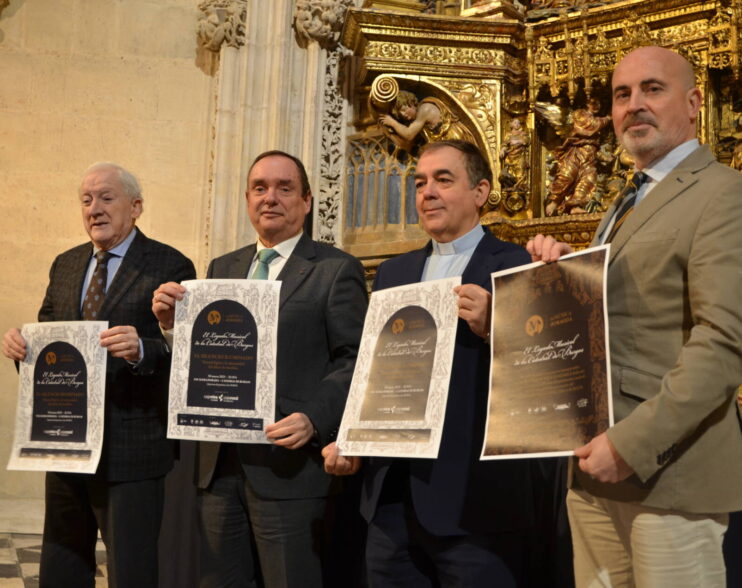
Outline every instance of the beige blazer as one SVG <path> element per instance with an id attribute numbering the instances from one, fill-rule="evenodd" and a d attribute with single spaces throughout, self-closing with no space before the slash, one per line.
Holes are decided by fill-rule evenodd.
<path id="1" fill-rule="evenodd" d="M 742 381 L 742 174 L 716 162 L 707 146 L 702 146 L 680 163 L 633 211 L 612 243 L 608 271 L 608 302 L 612 389 L 616 424 L 607 433 L 617 450 L 636 473 L 620 484 L 600 484 L 575 468 L 577 484 L 595 495 L 691 513 L 719 513 L 742 509 L 742 436 L 736 402 L 736 389 Z M 598 236 L 614 211 L 611 207 L 597 231 Z"/>

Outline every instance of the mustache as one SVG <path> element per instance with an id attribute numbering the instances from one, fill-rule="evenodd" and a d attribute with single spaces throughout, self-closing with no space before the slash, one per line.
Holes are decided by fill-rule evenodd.
<path id="1" fill-rule="evenodd" d="M 638 124 L 647 124 L 656 127 L 656 122 L 652 116 L 645 113 L 637 113 L 639 114 L 627 115 L 627 116 L 622 125 L 622 131 L 626 131 L 630 126 Z"/>

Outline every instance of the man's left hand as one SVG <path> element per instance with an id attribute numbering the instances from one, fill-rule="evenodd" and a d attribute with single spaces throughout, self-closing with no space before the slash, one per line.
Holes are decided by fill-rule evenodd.
<path id="1" fill-rule="evenodd" d="M 140 350 L 138 333 L 134 326 L 115 326 L 100 333 L 100 344 L 107 349 L 110 354 L 114 357 L 120 357 L 130 362 L 137 363 L 140 359 Z"/>
<path id="2" fill-rule="evenodd" d="M 483 288 L 475 284 L 464 284 L 454 288 L 454 291 L 458 296 L 459 317 L 466 321 L 472 331 L 477 335 L 483 338 L 487 338 L 489 334 L 490 326 L 491 294 Z"/>
<path id="3" fill-rule="evenodd" d="M 574 450 L 575 456 L 579 458 L 579 467 L 584 472 L 600 482 L 615 483 L 625 479 L 635 472 L 621 457 L 609 439 L 606 433 L 602 433 L 580 448 Z"/>
<path id="4" fill-rule="evenodd" d="M 265 428 L 266 437 L 276 445 L 284 447 L 288 449 L 297 449 L 303 446 L 312 439 L 314 432 L 314 426 L 308 417 L 303 413 L 295 412 Z"/>

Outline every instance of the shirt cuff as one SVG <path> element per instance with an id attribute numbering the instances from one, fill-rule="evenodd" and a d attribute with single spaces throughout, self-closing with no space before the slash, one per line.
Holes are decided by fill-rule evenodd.
<path id="1" fill-rule="evenodd" d="M 142 362 L 144 358 L 144 348 L 143 343 L 140 337 L 138 341 L 139 349 L 139 360 L 135 362 L 127 360 L 127 363 L 133 368 L 138 368 Z"/>

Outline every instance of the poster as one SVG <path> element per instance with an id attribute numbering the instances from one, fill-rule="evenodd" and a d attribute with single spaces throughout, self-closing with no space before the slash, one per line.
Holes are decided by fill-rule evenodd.
<path id="1" fill-rule="evenodd" d="M 341 455 L 437 458 L 444 421 L 458 320 L 458 307 L 453 288 L 461 284 L 459 277 L 413 284 L 374 292 L 371 297 L 350 391 L 337 441 Z"/>
<path id="2" fill-rule="evenodd" d="M 539 262 L 492 274 L 493 290 L 490 389 L 485 437 L 481 459 L 572 455 L 574 449 L 583 445 L 613 424 L 605 287 L 608 253 L 608 246 L 601 246 L 565 256 L 550 265 Z"/>
<path id="3" fill-rule="evenodd" d="M 181 439 L 254 443 L 269 443 L 264 434 L 265 427 L 274 422 L 275 410 L 276 347 L 280 285 L 279 281 L 235 279 L 186 280 L 181 284 L 187 289 L 184 299 L 176 303 L 172 360 L 169 393 L 168 437 Z"/>
<path id="4" fill-rule="evenodd" d="M 94 473 L 100 459 L 103 440 L 107 350 L 100 346 L 99 334 L 108 327 L 107 321 L 71 321 L 25 324 L 20 331 L 27 344 L 27 356 L 19 365 L 19 389 L 14 438 L 8 469 L 16 470 Z"/>

